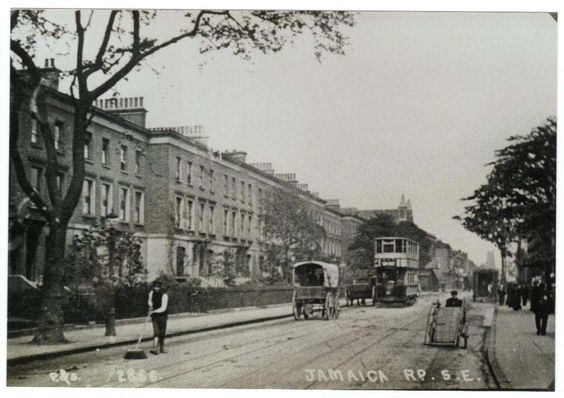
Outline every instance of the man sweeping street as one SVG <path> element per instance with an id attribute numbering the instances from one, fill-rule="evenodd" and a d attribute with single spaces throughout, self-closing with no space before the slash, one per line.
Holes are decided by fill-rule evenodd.
<path id="1" fill-rule="evenodd" d="M 162 291 L 162 284 L 158 281 L 154 281 L 152 289 L 149 294 L 148 303 L 150 311 L 149 314 L 151 316 L 154 334 L 153 343 L 153 349 L 149 351 L 156 356 L 159 353 L 167 353 L 164 349 L 164 341 L 166 332 L 168 309 L 168 295 Z"/>

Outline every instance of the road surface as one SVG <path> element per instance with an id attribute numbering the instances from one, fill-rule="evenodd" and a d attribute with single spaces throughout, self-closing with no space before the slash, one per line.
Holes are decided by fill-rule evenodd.
<path id="1" fill-rule="evenodd" d="M 339 320 L 326 321 L 321 319 L 300 320 L 286 319 L 167 339 L 167 354 L 153 356 L 145 343 L 148 360 L 123 360 L 124 346 L 8 367 L 7 386 L 109 387 L 244 388 L 340 389 L 496 389 L 483 358 L 483 347 L 487 330 L 481 326 L 483 317 L 480 306 L 471 307 L 468 316 L 470 338 L 468 350 L 423 346 L 427 314 L 431 302 L 436 296 L 421 297 L 415 305 L 403 308 L 383 308 L 368 306 L 343 307 Z"/>

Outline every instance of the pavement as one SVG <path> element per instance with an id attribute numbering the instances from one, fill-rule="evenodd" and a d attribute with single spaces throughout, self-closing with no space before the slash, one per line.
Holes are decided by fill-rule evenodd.
<path id="1" fill-rule="evenodd" d="M 495 315 L 494 326 L 491 330 L 488 347 L 488 361 L 500 387 L 509 390 L 554 390 L 555 370 L 554 364 L 555 358 L 555 332 L 554 315 L 550 315 L 548 322 L 547 332 L 546 336 L 537 336 L 533 313 L 527 307 L 517 312 L 506 306 L 497 306 Z"/>
<path id="2" fill-rule="evenodd" d="M 38 345 L 32 343 L 33 336 L 10 338 L 7 343 L 7 355 L 8 365 L 13 364 L 96 350 L 121 345 L 136 344 L 143 329 L 144 317 L 124 322 L 117 322 L 116 327 L 116 336 L 104 336 L 105 328 L 101 326 L 77 329 L 63 332 L 69 342 L 60 344 Z M 190 313 L 169 315 L 167 326 L 167 336 L 176 336 L 257 322 L 271 320 L 291 316 L 292 309 L 290 304 L 268 306 L 263 308 L 252 307 L 240 308 L 220 313 L 196 314 Z M 142 342 L 152 339 L 152 327 L 149 321 L 144 330 Z"/>

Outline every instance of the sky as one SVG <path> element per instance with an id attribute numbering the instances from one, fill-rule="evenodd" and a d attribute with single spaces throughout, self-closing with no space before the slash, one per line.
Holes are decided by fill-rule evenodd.
<path id="1" fill-rule="evenodd" d="M 411 200 L 416 224 L 457 249 L 466 251 L 477 264 L 485 262 L 487 251 L 495 248 L 467 231 L 451 217 L 464 214 L 462 198 L 470 195 L 484 180 L 496 149 L 502 148 L 510 135 L 525 134 L 557 112 L 557 24 L 547 13 L 364 12 L 359 12 L 353 28 L 345 30 L 350 39 L 345 56 L 327 54 L 320 63 L 314 58 L 310 39 L 305 36 L 275 55 L 254 54 L 251 63 L 221 51 L 204 57 L 198 53 L 199 42 L 182 42 L 155 54 L 116 88 L 122 96 L 144 96 L 148 127 L 189 125 L 198 124 L 205 126 L 211 148 L 222 150 L 242 150 L 247 152 L 247 162 L 271 162 L 277 173 L 296 172 L 298 180 L 325 199 L 339 198 L 342 206 L 363 209 L 397 208 L 402 194 Z M 170 12 L 151 28 L 161 38 L 175 33 L 181 21 L 180 15 Z M 72 66 L 72 57 L 59 54 L 65 50 L 60 45 L 38 49 L 37 60 L 55 56 L 57 65 L 63 68 Z M 101 19 L 93 18 L 94 33 L 87 37 L 87 45 L 94 47 L 100 40 Z M 51 12 L 53 17 L 65 22 L 70 12 Z"/>

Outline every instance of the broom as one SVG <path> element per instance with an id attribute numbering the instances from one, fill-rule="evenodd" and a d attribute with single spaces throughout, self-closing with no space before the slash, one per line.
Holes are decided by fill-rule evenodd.
<path id="1" fill-rule="evenodd" d="M 141 334 L 134 349 L 127 350 L 124 356 L 124 359 L 147 359 L 147 357 L 143 349 L 139 349 L 139 346 L 141 341 L 148 321 L 150 317 L 150 315 L 148 315 L 145 320 Z"/>

